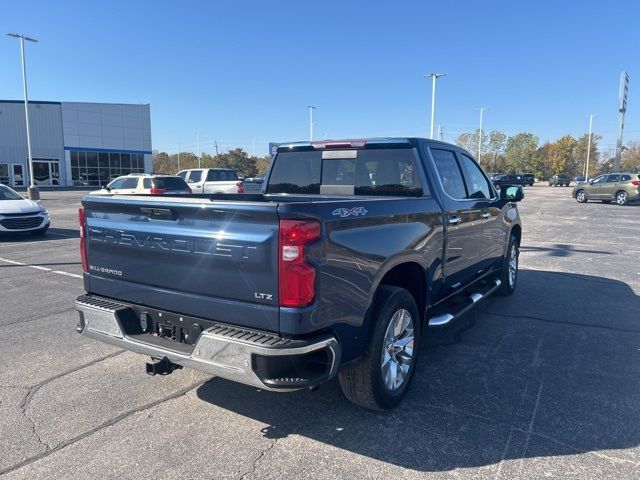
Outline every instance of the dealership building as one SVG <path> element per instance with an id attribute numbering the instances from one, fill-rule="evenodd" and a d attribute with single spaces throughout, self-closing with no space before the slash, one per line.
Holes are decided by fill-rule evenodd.
<path id="1" fill-rule="evenodd" d="M 36 101 L 29 101 L 29 121 L 34 181 L 36 185 L 73 186 L 96 186 L 105 184 L 118 176 L 133 173 L 148 173 L 152 171 L 150 108 L 149 104 L 126 104 Z M 16 187 L 25 187 L 29 185 L 29 175 L 24 101 L 0 100 L 0 183 Z"/>

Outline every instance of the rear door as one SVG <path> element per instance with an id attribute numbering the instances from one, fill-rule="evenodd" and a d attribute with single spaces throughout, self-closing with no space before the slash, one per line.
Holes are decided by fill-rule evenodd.
<path id="1" fill-rule="evenodd" d="M 619 174 L 611 174 L 607 176 L 607 177 L 604 185 L 602 189 L 603 199 L 613 199 L 616 193 L 619 188 L 621 175 Z"/>
<path id="2" fill-rule="evenodd" d="M 274 331 L 278 330 L 278 227 L 277 202 L 213 202 L 205 198 L 137 197 L 87 197 L 83 199 L 87 224 L 89 279 L 89 291 L 96 294 L 192 316 Z"/>
<path id="3" fill-rule="evenodd" d="M 483 204 L 475 199 L 468 199 L 467 190 L 461 168 L 453 150 L 437 148 L 429 148 L 438 173 L 440 183 L 444 192 L 443 204 L 445 209 L 446 244 L 445 253 L 445 286 L 451 289 L 455 289 L 466 283 L 475 277 L 484 252 L 478 245 L 482 242 L 483 222 Z"/>

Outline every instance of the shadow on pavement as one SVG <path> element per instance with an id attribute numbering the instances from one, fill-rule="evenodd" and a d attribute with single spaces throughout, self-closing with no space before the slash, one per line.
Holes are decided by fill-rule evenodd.
<path id="1" fill-rule="evenodd" d="M 336 380 L 313 392 L 269 393 L 215 378 L 202 385 L 197 392 L 200 399 L 265 424 L 262 434 L 270 438 L 285 438 L 291 435 L 303 436 L 328 446 L 418 471 L 438 471 L 498 464 L 503 460 L 568 455 L 606 450 L 607 457 L 635 464 L 637 451 L 625 451 L 640 444 L 640 384 L 637 380 L 640 375 L 640 299 L 627 284 L 599 277 L 521 269 L 518 290 L 512 297 L 495 297 L 480 305 L 480 309 L 448 328 L 428 333 L 414 382 L 404 402 L 395 411 L 379 413 L 354 407 L 342 395 Z"/>
<path id="2" fill-rule="evenodd" d="M 3 232 L 0 236 L 0 241 L 6 241 L 18 243 L 25 242 L 59 240 L 63 238 L 79 238 L 79 229 L 57 228 L 49 228 L 47 232 L 44 236 L 32 235 L 28 232 Z"/>

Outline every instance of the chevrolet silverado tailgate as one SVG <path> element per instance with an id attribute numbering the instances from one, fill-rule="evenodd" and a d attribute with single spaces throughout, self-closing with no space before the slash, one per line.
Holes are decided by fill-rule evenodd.
<path id="1" fill-rule="evenodd" d="M 222 322 L 274 331 L 278 331 L 278 219 L 276 202 L 210 200 L 206 197 L 85 197 L 82 202 L 85 209 L 88 271 L 85 275 L 85 286 L 88 292 L 138 304 Z"/>

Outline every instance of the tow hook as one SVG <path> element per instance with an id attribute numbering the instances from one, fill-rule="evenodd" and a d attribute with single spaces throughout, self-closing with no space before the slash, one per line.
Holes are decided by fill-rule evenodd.
<path id="1" fill-rule="evenodd" d="M 182 366 L 171 362 L 166 356 L 162 357 L 152 357 L 150 362 L 146 362 L 146 373 L 150 375 L 154 375 L 158 374 L 163 375 L 167 375 L 171 373 L 176 369 L 182 369 Z"/>

